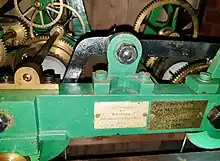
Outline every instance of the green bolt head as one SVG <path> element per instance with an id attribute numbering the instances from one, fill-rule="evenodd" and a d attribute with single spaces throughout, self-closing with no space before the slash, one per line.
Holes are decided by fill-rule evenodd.
<path id="1" fill-rule="evenodd" d="M 210 81 L 211 79 L 211 73 L 205 72 L 201 72 L 198 79 L 201 81 Z"/>
<path id="2" fill-rule="evenodd" d="M 144 81 L 150 80 L 150 73 L 146 72 L 140 72 L 138 75 L 139 80 Z"/>
<path id="3" fill-rule="evenodd" d="M 106 71 L 102 70 L 97 70 L 95 73 L 95 78 L 98 80 L 103 80 L 107 79 L 107 77 L 108 75 Z"/>

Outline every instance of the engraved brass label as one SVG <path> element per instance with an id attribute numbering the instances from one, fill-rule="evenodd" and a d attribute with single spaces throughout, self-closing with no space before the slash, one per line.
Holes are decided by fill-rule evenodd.
<path id="1" fill-rule="evenodd" d="M 149 102 L 145 101 L 147 102 L 95 102 L 94 107 L 94 128 L 97 129 L 122 128 L 131 128 L 146 127 L 148 107 L 149 107 Z"/>
<path id="2" fill-rule="evenodd" d="M 200 128 L 200 127 L 202 120 L 208 101 L 154 101 L 156 102 L 152 102 L 149 119 L 148 122 L 148 129 L 151 130 L 175 129 L 192 128 Z"/>

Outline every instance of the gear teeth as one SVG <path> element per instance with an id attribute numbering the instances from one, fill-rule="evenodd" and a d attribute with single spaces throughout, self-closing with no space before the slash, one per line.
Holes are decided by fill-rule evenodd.
<path id="1" fill-rule="evenodd" d="M 22 14 L 25 14 L 23 13 L 22 12 L 18 5 L 18 0 L 13 0 L 14 2 L 15 7 L 14 8 L 17 13 L 18 14 L 20 19 L 21 19 L 29 25 L 29 26 L 41 28 L 47 28 L 52 26 L 57 23 L 62 16 L 63 12 L 63 8 L 64 2 L 61 6 L 59 12 L 54 20 L 47 24 L 37 24 L 33 22 L 32 22 L 25 17 L 26 16 Z M 36 11 L 39 11 L 33 6 L 27 6 L 29 7 L 33 7 L 31 8 L 35 10 L 31 10 L 33 11 L 32 17 L 34 14 L 36 17 Z M 50 2 L 49 4 L 51 4 Z"/>
<path id="2" fill-rule="evenodd" d="M 139 32 L 142 23 L 145 17 L 154 9 L 160 6 L 167 4 L 175 4 L 180 6 L 186 9 L 191 16 L 192 18 L 194 32 L 192 36 L 193 37 L 195 38 L 198 37 L 199 30 L 199 26 L 197 13 L 189 3 L 184 0 L 155 0 L 146 5 L 143 9 L 139 14 L 134 24 L 134 30 L 137 32 Z"/>
<path id="3" fill-rule="evenodd" d="M 200 72 L 207 69 L 209 67 L 209 63 L 206 62 L 208 61 L 202 60 L 186 65 L 180 69 L 175 73 L 173 75 L 171 79 L 170 80 L 171 83 L 175 84 L 179 84 L 183 83 L 185 79 L 188 74 L 194 74 L 198 72 Z"/>
<path id="4" fill-rule="evenodd" d="M 57 39 L 54 43 L 52 47 L 51 46 L 52 51 L 50 51 L 54 54 L 50 55 L 62 61 L 65 65 L 68 64 L 69 60 L 69 59 L 71 56 L 74 50 L 74 48 L 68 43 L 64 40 L 60 39 Z M 30 45 L 34 45 L 39 43 L 39 46 L 41 43 L 39 42 L 46 41 L 51 37 L 47 36 L 38 36 L 36 37 L 35 37 L 31 39 L 29 39 L 22 43 L 22 46 L 24 46 L 28 47 Z M 15 67 L 16 62 L 21 58 L 16 58 L 21 56 L 17 56 L 20 54 L 16 54 L 18 55 L 14 56 L 12 64 L 12 68 L 15 69 L 14 65 Z M 57 53 L 52 52 L 55 51 L 52 49 L 56 48 L 63 51 L 63 53 L 65 53 L 65 55 L 61 55 L 63 54 L 58 52 L 60 51 L 57 51 Z M 66 56 L 68 53 L 68 57 Z"/>
<path id="5" fill-rule="evenodd" d="M 148 67 L 152 67 L 154 63 L 157 59 L 157 57 L 148 57 L 145 64 L 147 68 Z"/>
<path id="6" fill-rule="evenodd" d="M 36 36 L 38 37 L 33 37 L 29 39 L 28 39 L 21 44 L 22 46 L 26 46 L 31 44 L 34 43 L 41 41 L 44 41 L 49 39 L 51 37 L 47 36 Z"/>
<path id="7" fill-rule="evenodd" d="M 0 18 L 0 21 L 2 19 L 6 19 L 6 22 L 2 21 L 0 22 L 0 26 L 7 26 L 12 25 L 16 25 L 20 22 L 19 21 L 18 17 L 9 15 L 5 15 L 5 16 Z"/>
<path id="8" fill-rule="evenodd" d="M 17 35 L 20 35 L 14 39 L 18 41 L 18 44 L 14 46 L 16 46 L 19 45 L 25 41 L 28 37 L 28 33 L 26 25 L 21 19 L 17 18 L 17 22 L 15 23 L 13 22 L 12 24 L 11 22 L 7 23 L 7 26 L 6 24 L 2 26 L 5 31 L 7 31 L 11 27 L 20 26 L 18 27 L 17 27 L 19 32 L 18 32 L 19 34 Z M 13 46 L 15 45 L 11 42 L 12 40 L 8 43 L 5 44 L 8 46 Z M 19 41 L 19 37 L 18 39 L 19 36 L 22 37 L 23 39 Z M 16 32 L 16 29 L 15 30 Z M 20 36 L 21 35 L 23 36 Z M 6 41 L 7 43 L 7 40 Z"/>
<path id="9" fill-rule="evenodd" d="M 30 35 L 28 34 L 29 32 L 28 24 L 26 22 L 19 18 L 20 25 L 23 27 L 25 35 L 25 38 L 23 42 L 22 43 L 28 39 L 29 37 L 30 39 Z"/>
<path id="10" fill-rule="evenodd" d="M 72 52 L 74 50 L 73 46 L 64 40 L 62 39 L 59 40 L 64 43 L 70 48 L 72 48 Z"/>
<path id="11" fill-rule="evenodd" d="M 33 37 L 33 38 L 27 40 L 20 45 L 26 46 L 31 44 L 34 43 L 41 41 L 44 41 L 49 39 L 50 37 L 51 36 L 47 36 L 44 35 L 42 36 Z M 72 45 L 69 44 L 69 43 L 62 39 L 59 39 L 57 40 L 53 43 L 56 43 L 56 41 L 60 41 L 64 43 L 66 44 L 64 45 L 68 45 L 70 49 L 71 47 L 73 51 L 74 50 Z"/>
<path id="12" fill-rule="evenodd" d="M 6 61 L 7 50 L 4 44 L 4 42 L 1 38 L 0 41 L 0 66 L 4 65 L 4 64 Z"/>

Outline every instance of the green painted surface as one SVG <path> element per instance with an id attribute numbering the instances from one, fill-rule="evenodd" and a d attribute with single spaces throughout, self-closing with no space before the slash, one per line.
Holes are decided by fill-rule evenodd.
<path id="1" fill-rule="evenodd" d="M 144 34 L 157 35 L 160 29 L 164 28 L 165 27 L 171 27 L 174 32 L 176 28 L 176 21 L 177 21 L 175 16 L 173 16 L 175 11 L 174 9 L 174 5 L 170 4 L 168 4 L 166 5 L 160 6 L 152 10 L 150 14 L 144 23 L 146 26 L 144 30 Z M 159 21 L 159 19 L 160 15 L 164 12 L 165 12 L 167 16 L 167 20 L 163 22 L 164 21 Z"/>
<path id="2" fill-rule="evenodd" d="M 196 75 L 188 76 L 187 80 L 185 84 L 154 84 L 147 72 L 136 73 L 142 50 L 140 43 L 135 37 L 129 34 L 118 34 L 111 37 L 107 52 L 108 64 L 108 71 L 93 72 L 93 83 L 78 83 L 60 84 L 59 90 L 0 90 L 0 110 L 6 111 L 14 120 L 13 126 L 0 134 L 0 152 L 15 152 L 24 156 L 30 156 L 32 161 L 40 160 L 45 161 L 55 157 L 65 150 L 71 138 L 99 136 L 126 135 L 139 134 L 169 133 L 180 132 L 187 132 L 194 133 L 188 135 L 191 142 L 198 146 L 205 148 L 220 148 L 219 139 L 220 141 L 220 130 L 215 129 L 210 123 L 207 118 L 210 111 L 214 106 L 220 105 L 220 93 L 219 89 L 220 79 L 213 76 L 216 71 L 214 67 L 215 63 L 210 65 L 210 73 L 213 77 L 209 80 L 206 76 Z M 187 124 L 186 128 L 169 128 L 149 130 L 151 114 L 152 109 L 151 104 L 160 101 L 172 102 L 176 103 L 185 101 L 187 102 L 196 100 L 201 101 L 203 100 L 209 102 L 204 108 L 204 114 L 202 113 L 202 119 L 198 127 L 195 127 L 192 122 L 185 122 L 182 124 Z M 142 107 L 144 116 L 142 123 L 143 125 L 130 125 L 125 128 L 120 127 L 116 124 L 114 128 L 108 128 L 104 126 L 101 128 L 95 128 L 95 124 L 97 119 L 97 103 L 104 103 L 108 102 L 108 104 L 117 103 L 117 106 L 112 107 L 114 112 L 119 109 L 121 104 L 130 103 L 139 103 L 148 102 L 149 104 L 144 104 L 144 107 L 137 106 L 133 106 L 133 112 Z M 123 44 L 131 44 L 136 48 L 138 55 L 136 60 L 130 64 L 120 64 L 117 58 L 117 49 Z M 175 116 L 175 111 L 166 117 Z M 105 108 L 110 108 L 104 105 L 102 111 L 106 112 Z M 184 115 L 186 120 L 193 119 Z M 188 108 L 183 105 L 177 112 L 183 108 Z M 175 119 L 181 118 L 181 116 L 176 115 Z M 168 108 L 162 106 L 161 110 Z"/>

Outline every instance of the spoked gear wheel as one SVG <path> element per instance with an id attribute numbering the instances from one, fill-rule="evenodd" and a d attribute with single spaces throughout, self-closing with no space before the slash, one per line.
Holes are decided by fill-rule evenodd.
<path id="1" fill-rule="evenodd" d="M 18 13 L 19 17 L 30 26 L 41 28 L 45 28 L 50 27 L 58 22 L 61 17 L 63 13 L 63 0 L 59 0 L 60 5 L 59 10 L 55 10 L 49 6 L 54 2 L 51 0 L 52 1 L 46 0 L 48 1 L 39 0 L 35 0 L 37 1 L 32 0 L 32 3 L 26 11 L 22 11 L 18 4 L 18 0 L 14 0 L 15 8 Z M 57 15 L 56 18 L 48 22 L 45 22 L 44 17 L 44 13 L 48 11 L 53 12 Z M 31 22 L 31 15 L 35 12 L 37 12 L 36 15 L 39 15 L 40 21 L 40 25 L 39 23 Z"/>
<path id="2" fill-rule="evenodd" d="M 144 7 L 144 8 L 138 16 L 138 17 L 134 25 L 134 30 L 137 32 L 143 32 L 142 27 L 144 24 L 144 30 L 148 27 L 150 28 L 152 33 L 168 36 L 175 36 L 182 35 L 181 33 L 182 31 L 184 36 L 190 34 L 185 31 L 189 31 L 192 37 L 196 38 L 198 35 L 198 20 L 196 11 L 192 8 L 190 4 L 185 1 L 181 0 L 155 0 Z M 176 19 L 181 9 L 183 9 L 185 14 L 187 13 L 191 18 L 191 22 L 183 25 L 181 26 L 177 26 Z M 153 15 L 153 19 L 152 20 L 151 15 Z M 166 11 L 164 12 L 161 11 Z M 160 20 L 157 19 L 159 18 Z"/>
<path id="3" fill-rule="evenodd" d="M 179 84 L 184 83 L 187 75 L 192 74 L 199 74 L 200 72 L 207 71 L 208 68 L 210 64 L 210 63 L 206 61 L 208 60 L 201 60 L 194 62 L 187 65 L 178 70 L 177 72 L 173 74 L 171 79 L 170 82 L 174 84 Z"/>
<path id="4" fill-rule="evenodd" d="M 185 1 L 181 0 L 155 0 L 147 5 L 141 12 L 138 17 L 135 23 L 134 28 L 136 32 L 140 32 L 143 34 L 152 34 L 166 36 L 171 37 L 175 37 L 190 36 L 194 38 L 198 37 L 198 20 L 196 11 L 192 8 L 190 4 Z M 154 74 L 158 80 L 163 80 L 163 79 L 167 80 L 172 76 L 167 69 L 175 64 L 177 65 L 173 66 L 178 69 L 187 64 L 189 61 L 187 57 L 179 59 L 177 58 L 162 58 L 148 57 L 146 60 L 146 67 L 152 69 Z M 184 15 L 186 19 L 183 20 L 182 15 Z M 187 22 L 183 24 L 181 21 Z"/>
<path id="5" fill-rule="evenodd" d="M 73 48 L 73 47 L 64 41 L 62 40 L 57 39 L 52 46 L 50 50 L 50 51 L 42 64 L 43 70 L 49 69 L 53 69 L 58 73 L 56 74 L 61 74 L 61 79 L 64 74 L 65 70 L 64 68 L 66 68 L 68 64 L 74 49 Z M 16 69 L 16 67 L 19 63 L 21 61 L 26 58 L 30 57 L 34 57 L 39 50 L 46 42 L 49 38 L 48 36 L 40 36 L 35 38 L 34 38 L 27 41 L 22 44 L 24 45 L 21 45 L 25 48 L 20 49 L 18 53 L 14 56 L 12 65 L 13 69 Z"/>
<path id="6" fill-rule="evenodd" d="M 82 30 L 82 34 L 85 34 L 86 32 L 86 27 L 83 19 L 81 15 L 72 7 L 66 4 L 58 3 L 57 2 L 49 4 L 49 6 L 52 10 L 56 10 L 54 8 L 62 6 L 66 9 L 68 10 L 78 18 L 81 24 Z M 33 26 L 31 24 L 30 29 L 30 35 L 32 38 L 36 36 L 34 36 Z M 31 22 L 34 22 L 35 20 L 35 19 L 37 12 L 35 11 L 32 16 L 31 18 Z M 68 21 L 67 19 L 67 22 L 65 22 L 64 26 L 68 25 L 68 22 L 72 21 L 71 20 L 70 18 Z M 49 18 L 52 19 L 53 19 L 52 15 L 49 12 L 48 10 L 48 15 L 50 15 Z"/>
<path id="7" fill-rule="evenodd" d="M 6 61 L 6 57 L 7 51 L 5 47 L 4 43 L 0 38 L 0 66 L 4 65 L 5 61 Z"/>

